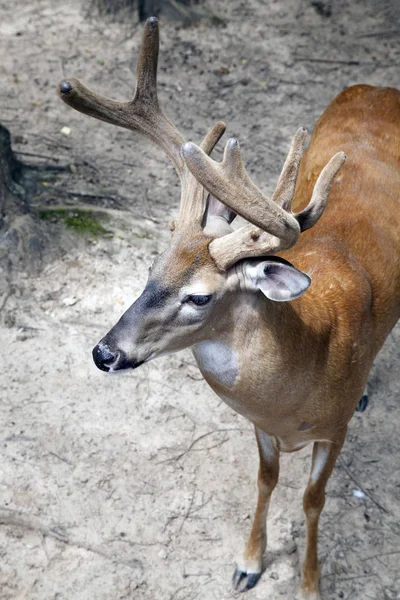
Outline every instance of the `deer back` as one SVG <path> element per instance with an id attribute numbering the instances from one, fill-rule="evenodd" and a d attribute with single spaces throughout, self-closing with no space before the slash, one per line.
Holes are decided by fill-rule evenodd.
<path id="1" fill-rule="evenodd" d="M 281 255 L 312 276 L 314 292 L 322 297 L 334 278 L 343 292 L 336 302 L 345 306 L 353 319 L 359 320 L 367 315 L 371 321 L 373 337 L 370 341 L 375 354 L 400 316 L 400 91 L 390 88 L 377 88 L 365 85 L 358 85 L 345 90 L 334 99 L 317 122 L 309 146 L 302 159 L 293 206 L 295 210 L 301 210 L 307 203 L 318 175 L 329 157 L 338 149 L 346 151 L 347 160 L 337 177 L 323 216 L 313 228 L 303 233 L 297 245 Z M 345 292 L 353 287 L 353 293 Z"/>

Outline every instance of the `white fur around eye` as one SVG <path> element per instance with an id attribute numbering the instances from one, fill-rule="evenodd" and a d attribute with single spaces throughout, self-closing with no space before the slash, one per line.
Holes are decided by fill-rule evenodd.
<path id="1" fill-rule="evenodd" d="M 201 306 L 197 306 L 192 303 L 188 302 L 183 302 L 181 306 L 181 309 L 180 314 L 184 315 L 187 314 L 197 314 L 202 307 Z"/>
<path id="2" fill-rule="evenodd" d="M 189 321 L 191 318 L 196 317 L 195 321 L 202 320 L 207 313 L 207 309 L 211 305 L 211 301 L 204 305 L 197 305 L 192 302 L 188 301 L 184 301 L 181 305 L 180 312 L 181 317 L 185 318 L 186 315 Z"/>

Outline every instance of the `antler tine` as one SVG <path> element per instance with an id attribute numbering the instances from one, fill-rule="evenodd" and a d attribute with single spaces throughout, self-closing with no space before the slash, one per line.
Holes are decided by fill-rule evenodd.
<path id="1" fill-rule="evenodd" d="M 239 142 L 235 139 L 230 139 L 226 144 L 223 161 L 218 163 L 209 158 L 199 147 L 192 143 L 186 143 L 182 148 L 182 154 L 189 169 L 196 178 L 210 193 L 227 206 L 253 224 L 252 231 L 254 231 L 254 225 L 288 242 L 293 243 L 297 240 L 300 230 L 297 222 L 291 214 L 286 212 L 277 204 L 266 198 L 251 180 L 246 171 L 241 160 Z"/>
<path id="2" fill-rule="evenodd" d="M 178 220 L 173 229 L 190 225 L 200 228 L 203 218 L 205 207 L 204 189 L 202 185 L 190 172 L 185 165 L 185 174 L 182 180 L 182 185 L 180 207 Z M 211 153 L 217 143 L 224 133 L 227 125 L 221 121 L 215 123 L 203 140 L 200 147 L 207 155 Z"/>
<path id="3" fill-rule="evenodd" d="M 298 129 L 293 139 L 286 159 L 279 178 L 274 192 L 271 198 L 272 202 L 276 202 L 285 210 L 290 210 L 292 201 L 294 194 L 301 160 L 303 153 L 304 145 L 307 135 L 307 131 L 303 127 Z"/>
<path id="4" fill-rule="evenodd" d="M 312 227 L 320 218 L 325 208 L 334 179 L 336 175 L 342 166 L 346 159 L 346 154 L 343 152 L 337 152 L 330 160 L 321 172 L 314 187 L 311 199 L 307 207 L 302 211 L 294 215 L 300 226 L 302 232 Z"/>
<path id="5" fill-rule="evenodd" d="M 159 49 L 159 29 L 157 17 L 151 17 L 146 21 L 142 36 L 142 42 L 137 66 L 136 79 L 136 88 L 134 98 L 137 102 L 141 100 L 145 104 L 149 104 L 155 109 L 159 110 L 157 91 L 157 73 Z"/>
<path id="6" fill-rule="evenodd" d="M 137 79 L 135 95 L 131 102 L 121 102 L 113 100 L 92 91 L 85 86 L 78 80 L 74 78 L 61 82 L 58 87 L 59 94 L 63 101 L 74 109 L 98 119 L 135 131 L 147 137 L 164 150 L 171 160 L 181 179 L 183 174 L 184 164 L 180 153 L 180 149 L 185 140 L 178 130 L 168 119 L 163 112 L 158 102 L 157 93 L 157 69 L 159 46 L 159 33 L 158 20 L 152 16 L 145 24 L 137 69 Z"/>
<path id="7" fill-rule="evenodd" d="M 217 121 L 214 125 L 210 131 L 207 134 L 201 143 L 200 147 L 208 156 L 212 151 L 224 133 L 226 129 L 226 124 L 221 121 Z"/>

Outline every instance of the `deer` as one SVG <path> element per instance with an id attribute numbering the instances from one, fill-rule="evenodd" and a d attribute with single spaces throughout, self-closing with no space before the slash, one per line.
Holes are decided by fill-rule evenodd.
<path id="1" fill-rule="evenodd" d="M 307 132 L 302 127 L 296 132 L 271 199 L 254 184 L 244 167 L 237 138 L 228 140 L 221 163 L 209 156 L 225 131 L 225 124 L 217 121 L 199 145 L 186 141 L 161 108 L 157 94 L 157 68 L 159 48 L 159 26 L 156 17 L 146 21 L 137 69 L 136 90 L 132 101 L 119 102 L 95 93 L 74 78 L 62 81 L 57 89 L 64 103 L 82 113 L 143 135 L 166 153 L 175 168 L 182 186 L 178 218 L 170 223 L 171 245 L 153 261 L 144 291 L 92 351 L 95 365 L 106 373 L 135 368 L 159 356 L 190 347 L 204 379 L 219 397 L 253 424 L 259 453 L 258 498 L 253 523 L 246 547 L 234 570 L 233 587 L 244 591 L 252 588 L 261 577 L 267 542 L 267 516 L 271 495 L 278 481 L 280 452 L 294 452 L 313 444 L 311 473 L 302 499 L 306 522 L 306 546 L 298 597 L 304 600 L 320 600 L 317 542 L 319 517 L 324 506 L 326 486 L 346 437 L 347 426 L 359 402 L 366 404 L 365 388 L 373 360 L 400 316 L 400 163 L 400 91 L 361 84 L 345 89 L 331 102 L 317 122 L 307 149 L 303 151 Z M 248 223 L 235 228 L 234 219 L 239 214 Z"/>

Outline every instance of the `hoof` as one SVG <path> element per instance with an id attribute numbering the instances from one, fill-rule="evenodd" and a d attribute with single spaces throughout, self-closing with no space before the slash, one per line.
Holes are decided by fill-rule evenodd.
<path id="1" fill-rule="evenodd" d="M 247 591 L 253 588 L 257 583 L 261 576 L 261 572 L 259 573 L 254 573 L 243 571 L 240 569 L 236 568 L 234 573 L 232 582 L 234 590 L 238 591 L 243 592 Z"/>
<path id="2" fill-rule="evenodd" d="M 361 398 L 356 408 L 356 411 L 359 412 L 364 412 L 366 409 L 368 405 L 369 399 L 367 394 L 364 394 Z"/>

